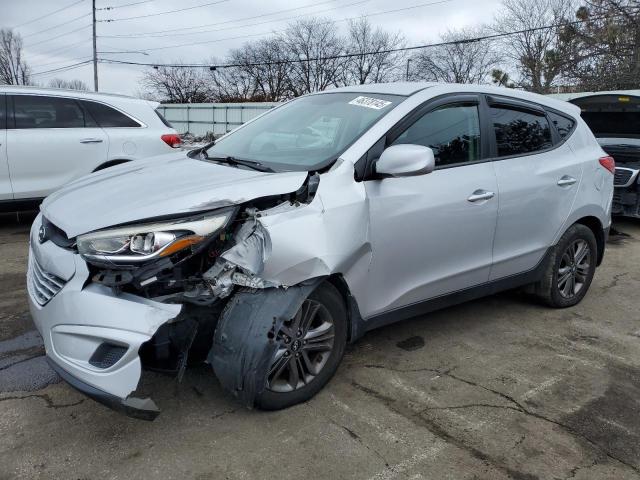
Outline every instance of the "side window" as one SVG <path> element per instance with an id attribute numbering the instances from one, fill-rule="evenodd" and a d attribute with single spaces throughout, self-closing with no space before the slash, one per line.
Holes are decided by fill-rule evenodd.
<path id="1" fill-rule="evenodd" d="M 575 121 L 569 118 L 562 115 L 557 114 L 553 112 L 548 112 L 548 116 L 551 121 L 555 126 L 558 133 L 561 139 L 564 139 L 572 130 L 575 124 Z"/>
<path id="2" fill-rule="evenodd" d="M 82 105 L 90 114 L 100 127 L 106 128 L 113 127 L 140 127 L 141 125 L 126 115 L 111 107 L 100 103 L 88 101 L 81 101 Z"/>
<path id="3" fill-rule="evenodd" d="M 491 107 L 491 115 L 495 133 L 498 152 L 499 157 L 524 154 L 546 149 L 552 146 L 551 132 L 549 123 L 544 115 L 533 112 L 503 107 Z"/>
<path id="4" fill-rule="evenodd" d="M 440 107 L 425 114 L 400 135 L 392 144 L 416 144 L 430 147 L 434 152 L 437 167 L 448 166 L 463 163 L 478 161 L 480 157 L 480 136 L 479 115 L 477 105 L 471 105 L 458 104 Z"/>
<path id="5" fill-rule="evenodd" d="M 85 128 L 85 123 L 84 113 L 75 100 L 66 98 L 56 97 L 21 95 L 14 95 L 14 104 L 15 128 L 20 129 L 43 128 Z"/>

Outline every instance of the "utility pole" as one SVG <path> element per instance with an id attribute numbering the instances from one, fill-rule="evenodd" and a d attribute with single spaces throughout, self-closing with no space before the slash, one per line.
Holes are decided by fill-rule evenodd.
<path id="1" fill-rule="evenodd" d="M 92 11 L 93 43 L 93 59 L 94 81 L 94 91 L 98 92 L 98 81 L 97 58 L 97 52 L 96 29 L 96 0 L 92 0 Z"/>
<path id="2" fill-rule="evenodd" d="M 411 58 L 409 58 L 407 59 L 406 68 L 405 81 L 409 81 L 410 71 L 410 66 Z"/>

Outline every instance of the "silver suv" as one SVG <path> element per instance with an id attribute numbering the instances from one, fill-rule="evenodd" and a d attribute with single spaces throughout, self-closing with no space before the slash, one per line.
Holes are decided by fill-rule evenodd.
<path id="1" fill-rule="evenodd" d="M 550 307 L 571 307 L 585 296 L 604 253 L 612 200 L 614 162 L 600 147 L 574 105 L 528 93 L 482 86 L 407 83 L 350 87 L 304 96 L 274 109 L 202 149 L 117 166 L 76 181 L 46 199 L 32 228 L 28 280 L 31 314 L 44 340 L 51 366 L 70 384 L 101 402 L 139 418 L 154 418 L 159 411 L 151 399 L 134 395 L 143 368 L 182 375 L 188 363 L 207 361 L 222 385 L 244 405 L 277 410 L 312 398 L 336 372 L 347 343 L 356 341 L 368 330 L 498 291 L 526 285 Z"/>

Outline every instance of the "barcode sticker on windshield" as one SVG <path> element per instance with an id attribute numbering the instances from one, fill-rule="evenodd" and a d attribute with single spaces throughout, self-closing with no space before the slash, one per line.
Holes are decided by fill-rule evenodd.
<path id="1" fill-rule="evenodd" d="M 374 98 L 362 96 L 359 96 L 347 103 L 354 105 L 370 108 L 378 110 L 382 109 L 392 103 L 392 102 Z"/>

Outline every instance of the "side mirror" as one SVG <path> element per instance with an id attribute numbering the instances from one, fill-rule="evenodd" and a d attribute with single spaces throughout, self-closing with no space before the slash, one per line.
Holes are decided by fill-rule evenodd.
<path id="1" fill-rule="evenodd" d="M 375 170 L 378 175 L 385 177 L 398 177 L 413 176 L 431 173 L 435 167 L 435 157 L 432 149 L 424 146 L 411 144 L 401 144 L 388 147 L 382 154 L 375 164 Z"/>

